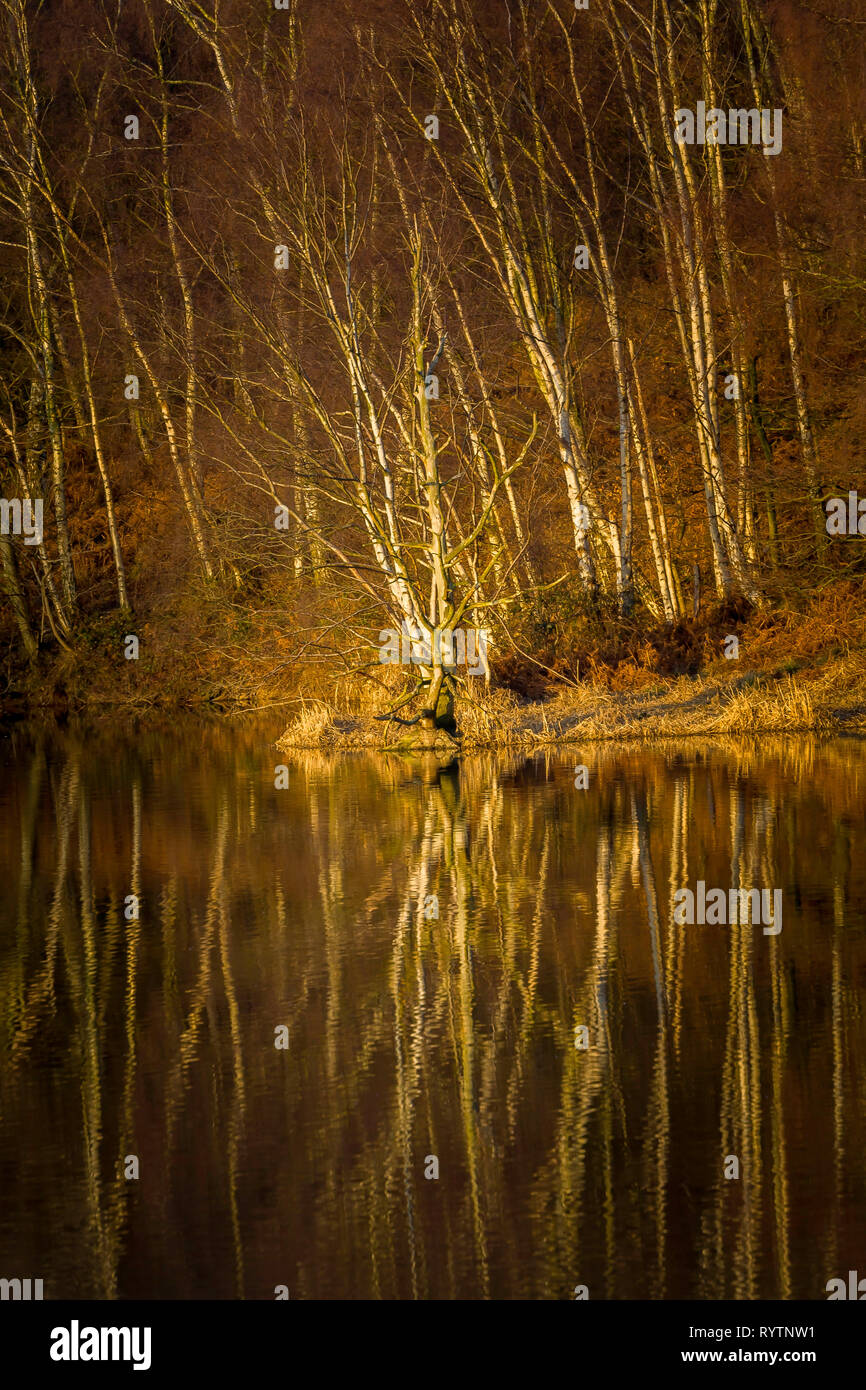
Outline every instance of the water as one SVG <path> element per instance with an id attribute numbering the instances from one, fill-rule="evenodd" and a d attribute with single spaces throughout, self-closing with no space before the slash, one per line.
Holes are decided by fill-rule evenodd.
<path id="1" fill-rule="evenodd" d="M 828 1279 L 866 1268 L 864 1069 L 866 1050 L 866 749 L 856 742 L 570 749 L 536 757 L 476 756 L 457 769 L 384 758 L 275 754 L 272 730 L 187 721 L 157 729 L 19 730 L 0 746 L 0 1276 L 44 1278 L 45 1298 L 270 1298 L 284 1285 L 293 1298 L 572 1298 L 579 1284 L 594 1298 L 825 1298 Z M 782 890 L 782 931 L 751 923 L 677 925 L 674 894 L 699 882 Z M 274 788 L 275 764 L 288 763 L 289 788 Z M 587 765 L 589 789 L 575 787 L 576 764 Z"/>

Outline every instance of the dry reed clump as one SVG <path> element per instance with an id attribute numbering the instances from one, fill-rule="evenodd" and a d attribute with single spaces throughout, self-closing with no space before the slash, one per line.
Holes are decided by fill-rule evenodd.
<path id="1" fill-rule="evenodd" d="M 832 721 L 816 706 L 810 691 L 790 677 L 770 688 L 757 684 L 737 690 L 725 703 L 721 713 L 706 725 L 711 732 L 744 733 L 792 731 L 807 731 L 820 732 L 830 727 Z"/>
<path id="2" fill-rule="evenodd" d="M 335 725 L 333 711 L 325 702 L 317 700 L 303 708 L 288 726 L 278 743 L 278 748 L 316 748 L 339 742 L 339 731 Z"/>
<path id="3" fill-rule="evenodd" d="M 377 717 L 391 705 L 404 688 L 404 677 L 396 668 L 384 666 L 375 680 L 366 679 L 354 672 L 337 680 L 331 688 L 328 698 L 317 696 L 307 701 L 301 711 L 290 723 L 276 746 L 283 749 L 350 749 L 379 748 L 383 747 L 385 726 Z"/>
<path id="4" fill-rule="evenodd" d="M 830 704 L 837 703 L 841 696 L 845 696 L 849 704 L 866 703 L 866 653 L 857 651 L 838 658 L 831 662 L 818 673 L 814 682 L 822 700 Z"/>
<path id="5" fill-rule="evenodd" d="M 341 715 L 360 717 L 371 717 L 389 707 L 408 687 L 405 669 L 397 665 L 382 664 L 375 668 L 373 673 L 353 671 L 336 679 L 329 690 L 329 702 L 332 708 Z"/>
<path id="6" fill-rule="evenodd" d="M 483 688 L 478 694 L 458 701 L 458 725 L 462 741 L 466 746 L 493 744 L 499 745 L 510 742 L 516 733 L 516 715 L 520 705 L 520 698 L 511 690 Z"/>

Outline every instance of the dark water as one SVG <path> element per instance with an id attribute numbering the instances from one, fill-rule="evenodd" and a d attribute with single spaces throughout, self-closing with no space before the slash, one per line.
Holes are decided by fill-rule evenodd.
<path id="1" fill-rule="evenodd" d="M 866 749 L 856 742 L 575 749 L 537 758 L 473 757 L 458 770 L 378 758 L 289 757 L 289 788 L 275 789 L 273 732 L 187 723 L 159 731 L 18 732 L 0 746 L 0 1277 L 43 1277 L 46 1297 L 269 1298 L 283 1284 L 294 1298 L 570 1298 L 584 1284 L 591 1298 L 825 1298 L 828 1279 L 866 1268 L 866 1075 Z M 760 922 L 678 926 L 672 918 L 675 893 L 698 883 L 782 891 L 782 931 L 768 933 Z M 575 764 L 588 766 L 589 789 L 575 787 Z"/>

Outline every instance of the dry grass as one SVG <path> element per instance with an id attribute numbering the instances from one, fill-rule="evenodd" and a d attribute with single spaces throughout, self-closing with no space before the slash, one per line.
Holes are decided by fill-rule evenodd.
<path id="1" fill-rule="evenodd" d="M 717 734 L 731 736 L 777 733 L 866 733 L 866 654 L 859 652 L 795 674 L 727 669 L 719 675 L 657 679 L 651 690 L 623 692 L 586 685 L 561 689 L 552 699 L 526 702 L 508 690 L 483 691 L 462 704 L 458 712 L 463 749 L 490 747 L 528 748 L 576 741 L 637 740 Z M 323 702 L 316 702 L 295 719 L 281 739 L 280 748 L 382 748 L 385 726 L 372 718 L 372 712 L 345 717 Z"/>
<path id="2" fill-rule="evenodd" d="M 290 726 L 296 746 L 303 747 L 321 747 L 332 741 L 337 732 L 332 709 L 324 701 L 315 701 L 302 709 Z"/>
<path id="3" fill-rule="evenodd" d="M 708 732 L 734 733 L 747 733 L 793 731 L 821 732 L 831 724 L 828 717 L 817 709 L 810 691 L 800 685 L 790 676 L 776 687 L 767 689 L 760 686 L 737 690 L 717 718 L 707 725 Z"/>
<path id="4" fill-rule="evenodd" d="M 802 611 L 785 608 L 755 610 L 742 622 L 720 612 L 713 628 L 704 632 L 683 622 L 665 638 L 670 649 L 649 644 L 607 667 L 601 659 L 581 662 L 579 685 L 545 682 L 521 695 L 510 689 L 487 689 L 479 682 L 471 682 L 457 710 L 463 749 L 511 748 L 516 751 L 571 742 L 800 733 L 866 733 L 866 600 L 862 582 L 850 582 L 813 594 Z M 283 748 L 383 748 L 386 725 L 373 719 L 404 687 L 404 675 L 395 668 L 383 668 L 376 683 L 349 680 L 295 718 L 280 742 Z M 740 660 L 722 659 L 722 633 L 740 632 Z M 692 649 L 701 655 L 700 675 L 668 675 L 665 670 L 692 670 L 687 660 Z"/>

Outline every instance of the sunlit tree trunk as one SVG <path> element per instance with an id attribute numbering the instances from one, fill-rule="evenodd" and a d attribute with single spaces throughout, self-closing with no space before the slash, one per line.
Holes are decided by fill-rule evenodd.
<path id="1" fill-rule="evenodd" d="M 828 540 L 820 500 L 819 460 L 814 438 L 803 370 L 795 279 L 788 234 L 780 204 L 772 156 L 765 154 L 764 163 L 768 184 L 778 251 L 781 289 L 785 313 L 788 350 L 798 429 L 804 468 L 811 501 L 811 506 L 817 550 L 823 550 Z M 758 107 L 762 106 L 763 82 L 756 55 L 756 23 L 750 0 L 741 0 L 741 21 L 754 97 Z"/>
<path id="2" fill-rule="evenodd" d="M 12 543 L 5 534 L 0 534 L 0 563 L 2 563 L 3 587 L 14 617 L 25 653 L 29 662 L 34 663 L 38 654 L 38 645 L 31 627 L 25 599 L 20 583 Z"/>

